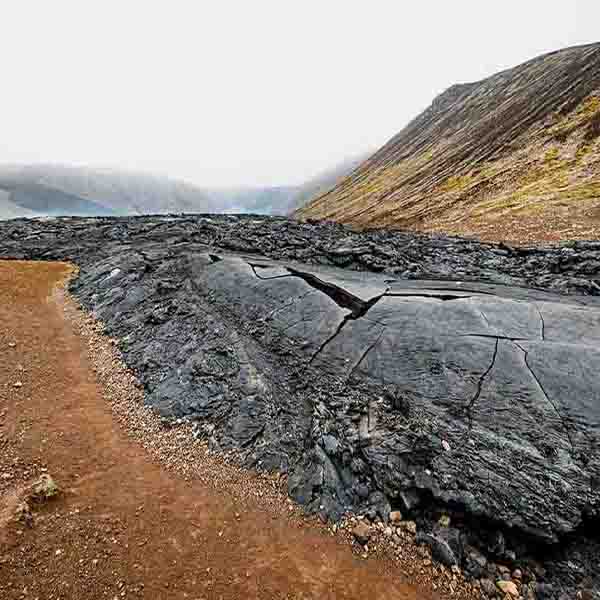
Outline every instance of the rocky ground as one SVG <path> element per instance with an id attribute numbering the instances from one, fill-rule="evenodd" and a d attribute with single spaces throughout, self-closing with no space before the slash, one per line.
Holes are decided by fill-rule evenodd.
<path id="1" fill-rule="evenodd" d="M 492 596 L 500 590 L 527 598 L 592 597 L 600 575 L 598 533 L 600 493 L 598 370 L 600 244 L 582 242 L 550 248 L 516 248 L 443 237 L 379 231 L 357 233 L 336 225 L 247 217 L 186 216 L 127 219 L 70 219 L 0 223 L 0 255 L 14 258 L 71 260 L 82 269 L 70 290 L 101 321 L 144 388 L 144 398 L 168 422 L 183 419 L 191 435 L 221 453 L 231 453 L 241 465 L 283 475 L 291 498 L 333 524 L 351 513 L 363 517 L 353 525 L 355 539 L 368 546 L 375 531 L 397 545 L 408 532 L 447 568 L 460 568 Z"/>
<path id="2" fill-rule="evenodd" d="M 79 309 L 60 287 L 73 269 L 62 263 L 0 262 L 0 468 L 0 598 L 51 600 L 145 598 L 199 598 L 227 600 L 242 598 L 286 599 L 387 597 L 395 600 L 475 598 L 475 589 L 456 572 L 432 565 L 429 554 L 415 545 L 414 534 L 405 534 L 400 545 L 385 544 L 384 531 L 369 531 L 369 548 L 352 543 L 354 554 L 347 549 L 352 536 L 344 527 L 336 530 L 306 519 L 286 496 L 284 478 L 241 468 L 222 454 L 211 452 L 204 441 L 193 438 L 189 425 L 173 423 L 167 427 L 141 400 L 143 393 L 137 381 L 120 359 L 120 352 L 96 322 Z"/>
<path id="3" fill-rule="evenodd" d="M 349 270 L 382 273 L 403 279 L 445 279 L 494 283 L 545 289 L 567 294 L 600 295 L 600 241 L 579 241 L 544 247 L 511 247 L 504 244 L 482 243 L 469 239 L 391 230 L 357 231 L 334 223 L 318 222 L 300 222 L 287 219 L 255 216 L 190 215 L 122 218 L 73 218 L 0 221 L 0 254 L 16 258 L 56 259 L 67 258 L 82 265 L 108 257 L 113 253 L 151 244 L 173 247 L 173 251 L 196 252 L 212 248 L 239 254 L 258 255 L 273 259 L 339 267 Z"/>

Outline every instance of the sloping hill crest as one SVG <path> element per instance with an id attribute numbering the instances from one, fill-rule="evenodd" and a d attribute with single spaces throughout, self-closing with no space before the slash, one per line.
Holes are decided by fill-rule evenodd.
<path id="1" fill-rule="evenodd" d="M 541 241 L 599 236 L 600 230 L 600 43 L 563 50 L 547 54 L 478 82 L 453 86 L 437 97 L 427 109 L 370 158 L 330 191 L 318 197 L 296 213 L 301 217 L 331 219 L 364 227 L 387 226 L 476 235 L 483 238 L 519 241 Z"/>

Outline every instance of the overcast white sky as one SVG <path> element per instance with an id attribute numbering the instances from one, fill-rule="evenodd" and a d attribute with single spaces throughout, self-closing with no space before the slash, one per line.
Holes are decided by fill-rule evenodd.
<path id="1" fill-rule="evenodd" d="M 477 80 L 542 53 L 600 39 L 600 2 L 596 0 L 505 0 L 491 3 L 478 0 L 429 1 L 273 0 L 154 1 L 150 0 L 3 0 L 0 42 L 0 73 L 2 84 L 0 134 L 0 162 L 51 162 L 105 166 L 162 173 L 202 185 L 278 184 L 298 183 L 343 159 L 380 146 L 430 103 L 434 96 L 453 83 Z"/>

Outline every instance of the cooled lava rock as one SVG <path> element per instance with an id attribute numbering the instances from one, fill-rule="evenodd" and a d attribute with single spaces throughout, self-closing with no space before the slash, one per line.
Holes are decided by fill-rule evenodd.
<path id="1" fill-rule="evenodd" d="M 81 267 L 70 291 L 106 325 L 106 333 L 117 339 L 125 361 L 144 385 L 146 402 L 168 419 L 188 418 L 216 449 L 234 450 L 245 465 L 287 473 L 290 495 L 309 510 L 335 520 L 348 510 L 384 521 L 395 508 L 411 516 L 437 504 L 469 516 L 463 529 L 443 530 L 420 522 L 419 536 L 445 564 L 467 563 L 478 574 L 486 569 L 485 558 L 462 547 L 483 543 L 479 528 L 503 539 L 484 549 L 490 557 L 516 557 L 504 540 L 519 548 L 546 544 L 548 548 L 599 547 L 590 533 L 600 521 L 600 302 L 596 272 L 585 265 L 600 263 L 600 243 L 543 249 L 501 249 L 472 241 L 389 232 L 355 233 L 336 225 L 295 223 L 274 218 L 182 217 L 23 220 L 0 223 L 0 255 L 21 258 L 74 260 Z M 416 263 L 428 279 L 406 279 L 405 263 Z M 599 576 L 593 558 L 585 558 L 580 579 Z M 341 255 L 347 268 L 337 268 Z"/>

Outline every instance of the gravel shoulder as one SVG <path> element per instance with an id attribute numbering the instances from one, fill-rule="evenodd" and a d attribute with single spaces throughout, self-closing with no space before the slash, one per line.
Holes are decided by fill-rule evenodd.
<path id="1" fill-rule="evenodd" d="M 283 478 L 250 472 L 211 452 L 182 425 L 168 428 L 141 403 L 142 394 L 134 378 L 121 363 L 116 348 L 101 333 L 101 326 L 85 315 L 64 291 L 63 285 L 74 269 L 65 263 L 32 263 L 13 261 L 0 263 L 0 346 L 4 360 L 0 362 L 0 597 L 11 598 L 231 598 L 416 598 L 475 597 L 476 590 L 447 568 L 432 565 L 429 556 L 408 537 L 399 544 L 384 543 L 385 532 L 376 532 L 366 547 L 350 546 L 349 522 L 335 533 L 323 524 L 305 519 L 286 497 Z M 61 488 L 57 497 L 18 512 L 18 499 L 30 485 L 48 472 Z"/>

